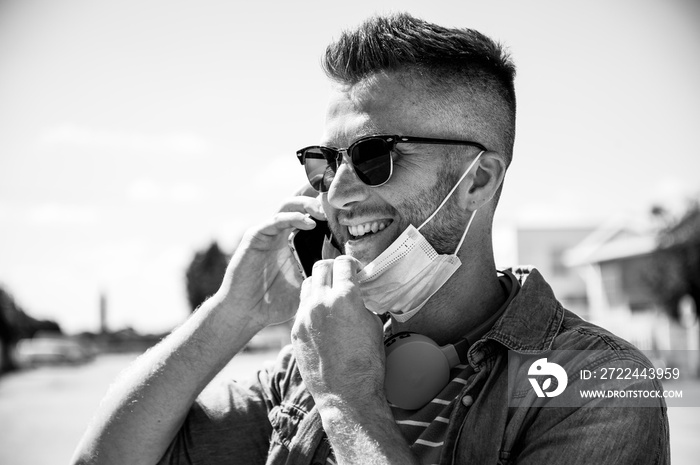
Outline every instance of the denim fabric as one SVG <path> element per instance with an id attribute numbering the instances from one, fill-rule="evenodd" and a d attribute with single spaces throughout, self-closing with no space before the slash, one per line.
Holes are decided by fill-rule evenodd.
<path id="1" fill-rule="evenodd" d="M 594 370 L 611 358 L 623 357 L 640 366 L 650 366 L 649 362 L 627 342 L 563 309 L 540 274 L 533 270 L 518 294 L 492 329 L 469 349 L 469 362 L 475 370 L 461 393 L 461 400 L 452 413 L 440 464 L 670 464 L 668 421 L 664 401 L 658 400 L 658 408 L 605 407 L 563 408 L 538 407 L 536 397 L 527 398 L 530 408 L 509 407 L 508 365 L 508 349 L 525 354 L 543 354 L 551 350 L 593 350 L 604 355 L 585 361 L 584 368 Z M 312 399 L 305 388 L 289 346 L 284 349 L 273 367 L 259 372 L 256 380 L 246 385 L 231 383 L 226 389 L 208 390 L 198 399 L 186 421 L 161 462 L 176 464 L 324 464 L 330 448 Z M 526 367 L 510 367 L 522 371 Z"/>

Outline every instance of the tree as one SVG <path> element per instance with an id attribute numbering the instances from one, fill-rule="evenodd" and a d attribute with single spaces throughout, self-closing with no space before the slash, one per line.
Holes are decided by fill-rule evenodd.
<path id="1" fill-rule="evenodd" d="M 32 338 L 39 331 L 55 332 L 60 334 L 61 330 L 59 326 L 56 322 L 48 320 L 38 320 L 28 315 L 19 305 L 8 291 L 0 286 L 0 374 L 4 371 L 9 371 L 17 368 L 13 355 L 15 351 L 15 346 L 20 339 L 27 338 Z"/>
<path id="2" fill-rule="evenodd" d="M 657 237 L 657 249 L 653 256 L 653 266 L 649 276 L 649 283 L 652 291 L 661 305 L 666 309 L 671 316 L 677 319 L 679 315 L 679 303 L 685 296 L 689 296 L 695 302 L 696 318 L 700 301 L 700 201 L 694 200 L 689 205 L 685 212 L 678 217 L 674 217 L 661 207 L 654 207 L 652 214 L 662 222 L 663 226 L 660 230 Z"/>
<path id="3" fill-rule="evenodd" d="M 14 328 L 11 322 L 11 313 L 15 311 L 15 306 L 14 299 L 4 289 L 0 288 L 0 373 L 14 369 L 16 366 L 11 355 L 13 353 L 14 347 L 18 339 Z"/>
<path id="4" fill-rule="evenodd" d="M 221 251 L 215 240 L 206 250 L 196 252 L 186 272 L 186 280 L 188 299 L 192 311 L 196 310 L 204 301 L 218 290 L 221 284 L 230 256 Z"/>

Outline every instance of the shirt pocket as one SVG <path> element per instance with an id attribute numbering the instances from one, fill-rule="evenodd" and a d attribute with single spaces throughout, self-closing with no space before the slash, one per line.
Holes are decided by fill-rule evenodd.
<path id="1" fill-rule="evenodd" d="M 300 424 L 307 414 L 306 410 L 292 403 L 287 402 L 283 402 L 271 409 L 268 416 L 272 429 L 271 442 L 280 444 L 288 449 L 292 440 L 296 434 Z"/>

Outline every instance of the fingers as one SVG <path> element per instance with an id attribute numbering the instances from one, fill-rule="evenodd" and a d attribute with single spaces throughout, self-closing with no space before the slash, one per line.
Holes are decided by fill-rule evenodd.
<path id="1" fill-rule="evenodd" d="M 307 182 L 300 188 L 296 191 L 294 195 L 297 196 L 316 197 L 318 196 L 318 192 L 312 187 L 310 183 Z"/>
<path id="2" fill-rule="evenodd" d="M 360 262 L 356 259 L 347 255 L 339 255 L 333 262 L 333 285 L 338 286 L 353 285 L 355 282 L 355 277 L 361 266 Z"/>
<path id="3" fill-rule="evenodd" d="M 298 196 L 287 199 L 282 205 L 279 211 L 271 218 L 265 222 L 249 230 L 243 240 L 248 242 L 255 248 L 264 249 L 272 245 L 273 249 L 278 247 L 282 238 L 286 238 L 292 229 L 310 230 L 316 227 L 316 220 L 327 220 L 323 211 L 320 200 L 317 198 Z"/>
<path id="4" fill-rule="evenodd" d="M 312 275 L 303 282 L 300 295 L 300 305 L 297 314 L 297 335 L 304 328 L 313 327 L 317 333 L 328 331 L 338 331 L 337 324 L 346 328 L 340 331 L 345 335 L 361 328 L 374 328 L 375 323 L 380 321 L 376 316 L 367 310 L 355 277 L 360 264 L 357 260 L 348 256 L 341 256 L 332 260 L 321 260 L 314 264 Z M 331 323 L 333 328 L 320 329 Z"/>
<path id="5" fill-rule="evenodd" d="M 334 266 L 333 264 L 334 260 L 319 260 L 314 264 L 311 277 L 312 281 L 312 285 L 315 287 L 332 287 L 333 283 L 333 270 Z"/>
<path id="6" fill-rule="evenodd" d="M 296 196 L 285 200 L 279 210 L 281 212 L 291 212 L 293 211 L 306 213 L 319 220 L 326 220 L 325 212 L 323 211 L 321 203 L 318 197 Z"/>
<path id="7" fill-rule="evenodd" d="M 318 287 L 320 286 L 329 288 L 350 287 L 355 284 L 355 277 L 361 266 L 359 261 L 352 257 L 346 255 L 342 255 L 334 259 L 320 260 L 314 264 L 311 279 L 311 286 Z"/>
<path id="8" fill-rule="evenodd" d="M 312 287 L 311 281 L 311 277 L 307 277 L 302 283 L 300 293 L 300 300 L 303 300 L 302 301 L 310 296 Z"/>
<path id="9" fill-rule="evenodd" d="M 275 236 L 283 232 L 288 231 L 293 228 L 305 230 L 310 230 L 317 226 L 315 222 L 308 214 L 296 211 L 292 211 L 288 212 L 280 212 L 276 214 L 269 220 L 261 225 L 258 232 L 263 235 L 268 236 Z"/>
<path id="10" fill-rule="evenodd" d="M 316 225 L 314 219 L 325 221 L 326 217 L 319 199 L 310 197 L 298 196 L 289 198 L 283 203 L 278 212 L 266 223 L 261 226 L 260 232 L 265 235 L 275 235 L 293 228 L 308 230 L 313 229 Z"/>

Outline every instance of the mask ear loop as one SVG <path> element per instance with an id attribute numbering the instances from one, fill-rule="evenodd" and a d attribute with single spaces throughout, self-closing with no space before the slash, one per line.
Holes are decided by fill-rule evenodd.
<path id="1" fill-rule="evenodd" d="M 433 218 L 445 204 L 449 199 L 454 192 L 480 158 L 484 151 L 481 151 L 469 166 L 452 189 L 449 192 L 438 207 L 436 209 L 417 229 L 418 231 Z M 475 216 L 476 210 L 474 210 L 471 215 L 467 225 L 459 243 L 454 253 L 455 254 L 459 251 L 465 239 L 470 226 Z"/>

